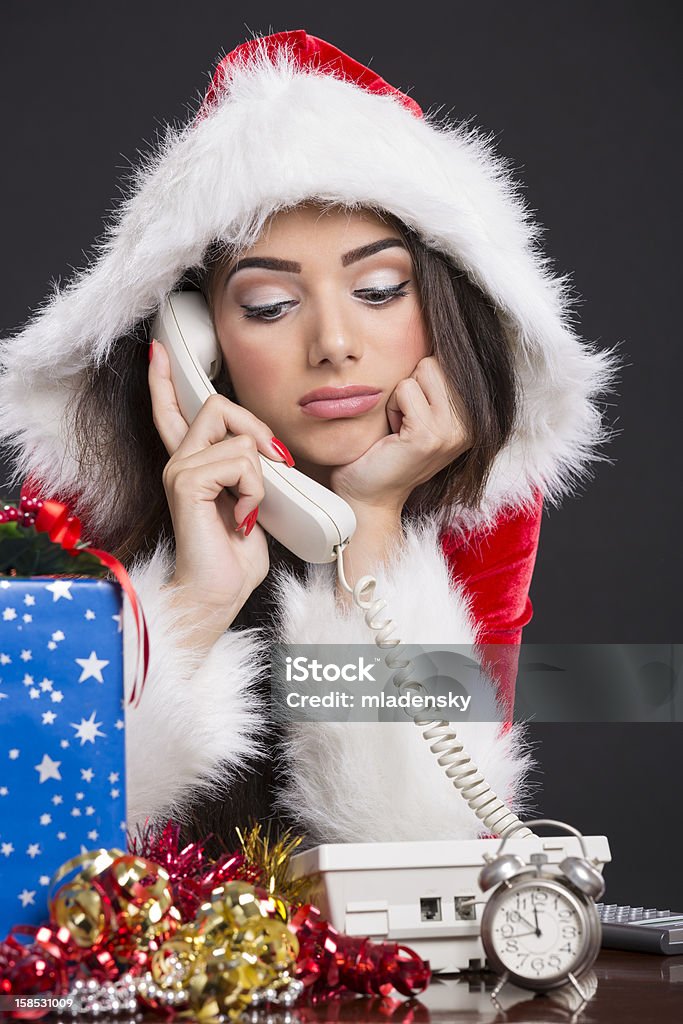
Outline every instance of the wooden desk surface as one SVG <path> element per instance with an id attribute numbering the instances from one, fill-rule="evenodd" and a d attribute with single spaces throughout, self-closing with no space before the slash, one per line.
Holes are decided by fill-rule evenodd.
<path id="1" fill-rule="evenodd" d="M 339 1022 L 346 1021 L 392 1024 L 435 1024 L 488 1022 L 541 1022 L 545 1024 L 575 1021 L 579 1024 L 611 1022 L 624 1024 L 683 1024 L 683 956 L 671 957 L 603 950 L 591 972 L 595 994 L 582 1008 L 573 988 L 542 997 L 508 985 L 500 992 L 498 1008 L 491 1000 L 491 992 L 497 980 L 493 975 L 452 976 L 434 981 L 418 1000 L 357 999 L 294 1012 L 294 1020 Z"/>

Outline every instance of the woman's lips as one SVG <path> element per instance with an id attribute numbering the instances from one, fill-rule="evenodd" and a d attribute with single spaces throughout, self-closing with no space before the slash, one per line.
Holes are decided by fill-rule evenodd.
<path id="1" fill-rule="evenodd" d="M 321 389 L 321 397 L 309 399 L 306 395 L 300 403 L 303 412 L 308 415 L 323 419 L 348 418 L 367 412 L 377 404 L 382 395 L 381 391 L 370 392 L 370 389 L 350 388 L 348 389 L 339 389 L 335 395 L 334 389 Z"/>

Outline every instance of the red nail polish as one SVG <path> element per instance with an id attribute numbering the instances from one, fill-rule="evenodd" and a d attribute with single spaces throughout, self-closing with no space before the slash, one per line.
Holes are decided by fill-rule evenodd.
<path id="1" fill-rule="evenodd" d="M 276 437 L 271 437 L 271 443 L 274 448 L 284 459 L 288 467 L 292 467 L 295 465 L 295 461 L 285 444 Z"/>
<path id="2" fill-rule="evenodd" d="M 255 526 L 258 514 L 258 505 L 252 512 L 248 518 L 249 520 L 247 527 L 245 531 L 245 537 L 249 536 Z"/>
<path id="3" fill-rule="evenodd" d="M 236 532 L 246 526 L 245 537 L 249 535 L 256 521 L 258 513 L 258 506 L 253 510 L 251 511 L 235 529 Z"/>

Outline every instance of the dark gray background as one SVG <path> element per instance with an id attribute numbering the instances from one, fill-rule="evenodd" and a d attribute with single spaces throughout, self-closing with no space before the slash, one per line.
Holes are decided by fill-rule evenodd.
<path id="1" fill-rule="evenodd" d="M 625 365 L 609 416 L 620 433 L 608 449 L 612 464 L 602 464 L 579 498 L 545 516 L 532 592 L 535 616 L 524 637 L 537 643 L 671 643 L 679 641 L 680 561 L 677 524 L 681 502 L 679 429 L 678 239 L 673 228 L 680 176 L 679 99 L 680 8 L 673 4 L 509 2 L 413 6 L 300 3 L 262 4 L 153 2 L 140 3 L 4 3 L 0 71 L 4 109 L 2 310 L 2 334 L 18 327 L 46 294 L 50 277 L 64 279 L 81 264 L 117 194 L 117 182 L 163 121 L 186 117 L 187 105 L 205 88 L 216 58 L 248 37 L 248 32 L 303 28 L 332 42 L 413 95 L 423 107 L 441 106 L 459 118 L 475 117 L 516 165 L 558 271 L 573 271 L 584 336 L 608 346 L 619 342 Z M 607 874 L 609 901 L 683 907 L 683 886 L 677 871 L 683 833 L 680 809 L 681 725 L 537 725 L 531 730 L 540 764 L 538 811 L 570 821 L 588 833 L 608 833 L 616 861 Z"/>

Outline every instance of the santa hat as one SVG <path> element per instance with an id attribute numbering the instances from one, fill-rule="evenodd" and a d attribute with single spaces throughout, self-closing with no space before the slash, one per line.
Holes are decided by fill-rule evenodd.
<path id="1" fill-rule="evenodd" d="M 128 196 L 111 219 L 89 265 L 52 293 L 23 330 L 0 343 L 0 435 L 14 459 L 13 483 L 27 476 L 40 481 L 44 492 L 59 495 L 79 493 L 86 508 L 97 500 L 110 527 L 116 514 L 115 500 L 101 505 L 107 477 L 106 466 L 80 473 L 67 406 L 88 367 L 104 361 L 114 342 L 152 314 L 189 268 L 201 266 L 208 245 L 217 238 L 241 248 L 255 242 L 269 214 L 309 199 L 380 208 L 402 219 L 429 246 L 448 256 L 490 297 L 506 330 L 521 391 L 518 418 L 513 435 L 494 462 L 481 509 L 472 514 L 454 508 L 453 525 L 489 523 L 503 506 L 529 504 L 538 488 L 552 502 L 572 488 L 598 454 L 606 435 L 599 403 L 614 373 L 615 356 L 581 340 L 574 331 L 569 278 L 555 275 L 539 246 L 540 227 L 535 223 L 505 162 L 478 129 L 423 113 L 415 101 L 331 45 L 300 30 L 250 40 L 222 59 L 196 116 L 181 128 L 168 127 L 158 146 L 135 171 Z M 90 524 L 98 525 L 96 508 Z"/>

